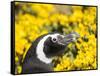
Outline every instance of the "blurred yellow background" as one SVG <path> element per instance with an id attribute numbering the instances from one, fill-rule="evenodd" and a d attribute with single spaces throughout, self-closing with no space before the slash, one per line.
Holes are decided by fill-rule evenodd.
<path id="1" fill-rule="evenodd" d="M 97 59 L 96 50 L 97 32 L 97 28 L 96 21 L 97 23 L 96 12 L 97 11 L 96 7 L 90 6 L 84 6 L 66 5 L 58 5 L 48 4 L 34 3 L 16 2 L 15 3 L 15 59 L 16 73 L 21 73 L 21 64 L 31 44 L 35 39 L 41 35 L 52 32 L 57 31 L 63 34 L 67 34 L 74 31 L 80 34 L 80 37 L 77 42 L 69 44 L 67 49 L 65 49 L 69 52 L 65 52 L 63 56 L 59 57 L 55 57 L 53 63 L 55 65 L 54 67 L 54 71 L 63 71 L 76 70 L 95 69 L 97 68 Z"/>

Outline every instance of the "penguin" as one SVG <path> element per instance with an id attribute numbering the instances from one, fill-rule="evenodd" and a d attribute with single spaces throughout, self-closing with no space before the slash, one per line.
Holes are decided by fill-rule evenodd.
<path id="1" fill-rule="evenodd" d="M 48 33 L 50 34 L 45 34 L 39 37 L 33 42 L 28 51 L 26 55 L 22 64 L 22 74 L 26 74 L 39 73 L 49 72 L 53 72 L 53 66 L 52 61 L 55 56 L 58 56 L 63 54 L 65 49 L 69 43 L 73 42 L 74 40 L 75 42 L 75 38 L 79 38 L 78 37 L 76 33 L 71 33 L 67 35 L 66 36 L 59 33 Z"/>

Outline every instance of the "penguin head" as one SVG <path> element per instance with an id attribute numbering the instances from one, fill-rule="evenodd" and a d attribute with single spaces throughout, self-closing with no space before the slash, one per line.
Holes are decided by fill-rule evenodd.
<path id="1" fill-rule="evenodd" d="M 75 33 L 71 33 L 67 35 L 63 35 L 59 33 L 51 33 L 53 34 L 48 34 L 43 37 L 42 38 L 39 42 L 37 46 L 37 50 L 38 58 L 40 58 L 40 60 L 44 60 L 43 61 L 47 59 L 47 61 L 49 61 L 48 58 L 49 59 L 56 56 L 61 55 L 65 52 L 64 51 L 68 44 L 74 41 L 78 38 L 78 35 Z"/>
<path id="2" fill-rule="evenodd" d="M 44 48 L 43 49 L 45 50 L 43 50 L 47 56 L 47 57 L 51 57 L 59 55 L 61 55 L 64 51 L 68 44 L 74 41 L 78 38 L 78 35 L 77 37 L 75 33 L 71 33 L 67 35 L 63 35 L 59 33 L 53 33 L 52 35 L 51 33 L 45 41 L 44 44 Z"/>

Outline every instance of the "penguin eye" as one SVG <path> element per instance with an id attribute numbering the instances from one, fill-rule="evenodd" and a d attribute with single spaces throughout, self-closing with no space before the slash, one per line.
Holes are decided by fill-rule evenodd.
<path id="1" fill-rule="evenodd" d="M 52 41 L 55 42 L 58 40 L 55 38 L 53 38 Z"/>

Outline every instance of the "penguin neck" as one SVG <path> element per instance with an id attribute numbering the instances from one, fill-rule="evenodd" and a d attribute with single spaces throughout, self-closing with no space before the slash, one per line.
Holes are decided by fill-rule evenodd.
<path id="1" fill-rule="evenodd" d="M 50 64 L 51 63 L 53 59 L 52 58 L 48 58 L 45 54 L 43 50 L 44 50 L 44 43 L 49 36 L 50 38 L 50 35 L 47 35 L 43 37 L 38 44 L 36 50 L 37 58 L 41 61 L 47 64 Z"/>

